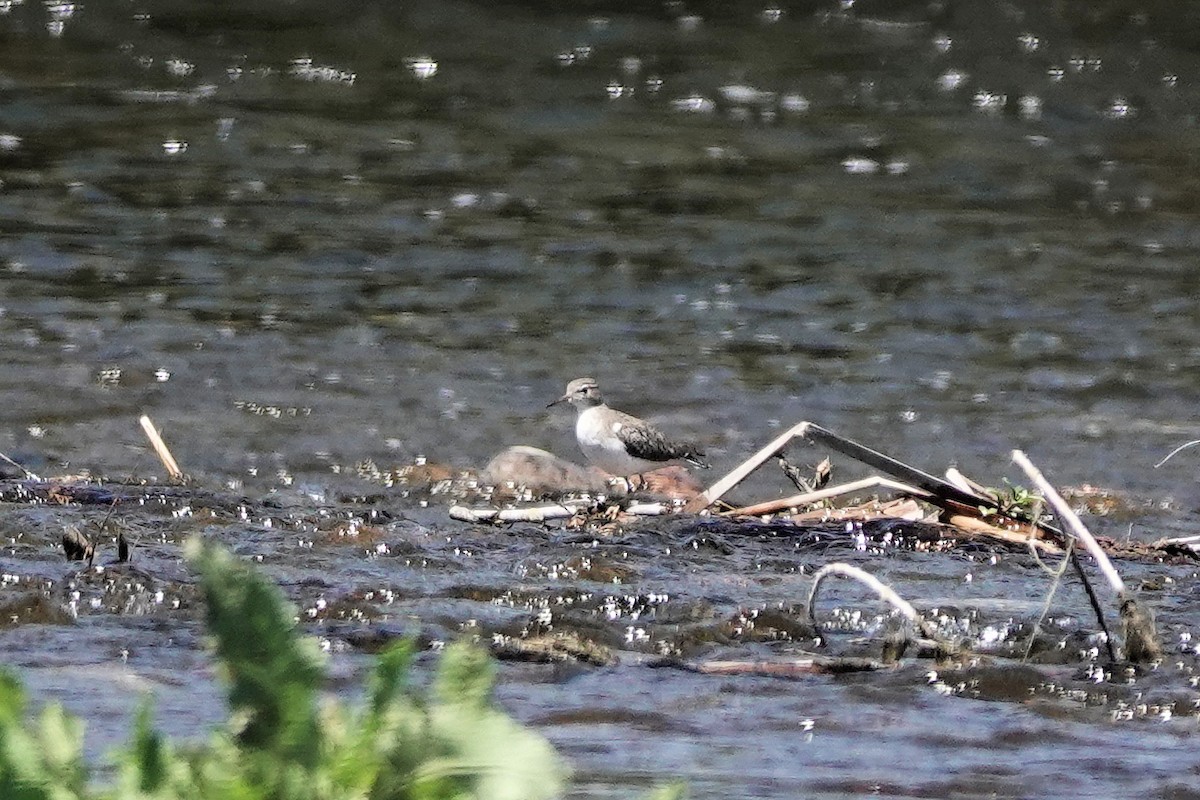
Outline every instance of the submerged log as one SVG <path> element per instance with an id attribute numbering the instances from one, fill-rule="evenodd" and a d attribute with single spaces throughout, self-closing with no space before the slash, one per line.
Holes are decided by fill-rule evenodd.
<path id="1" fill-rule="evenodd" d="M 805 655 L 805 657 L 764 660 L 721 660 L 691 661 L 673 658 L 651 662 L 649 666 L 659 668 L 672 668 L 701 674 L 726 676 L 747 675 L 770 677 L 797 678 L 822 675 L 875 671 L 890 668 L 886 664 L 873 659 L 854 657 L 834 657 L 815 655 Z"/>

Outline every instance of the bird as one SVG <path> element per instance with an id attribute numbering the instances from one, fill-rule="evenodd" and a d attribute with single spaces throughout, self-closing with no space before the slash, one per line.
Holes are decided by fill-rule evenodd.
<path id="1" fill-rule="evenodd" d="M 700 468 L 709 468 L 704 452 L 691 442 L 672 440 L 645 421 L 608 406 L 602 396 L 596 379 L 584 377 L 570 380 L 562 397 L 548 404 L 547 408 L 569 402 L 578 412 L 575 431 L 578 444 L 589 462 L 612 475 L 625 477 L 655 470 L 681 460 Z"/>

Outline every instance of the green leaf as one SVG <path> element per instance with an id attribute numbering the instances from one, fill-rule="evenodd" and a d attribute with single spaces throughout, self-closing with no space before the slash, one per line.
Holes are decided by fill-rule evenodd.
<path id="1" fill-rule="evenodd" d="M 682 782 L 675 782 L 658 787 L 645 796 L 644 800 L 686 800 L 687 794 L 687 785 Z"/>
<path id="2" fill-rule="evenodd" d="M 415 643 L 410 639 L 406 639 L 389 646 L 379 655 L 368 686 L 371 713 L 378 715 L 393 702 L 398 692 L 404 688 L 404 681 L 415 651 Z"/>
<path id="3" fill-rule="evenodd" d="M 131 745 L 128 753 L 124 754 L 122 768 L 124 783 L 127 792 L 135 791 L 142 794 L 154 794 L 164 790 L 168 780 L 168 764 L 172 756 L 162 737 L 152 726 L 152 709 L 149 701 L 143 701 L 135 718 Z"/>
<path id="4" fill-rule="evenodd" d="M 216 546 L 194 539 L 188 543 L 187 552 L 199 571 L 207 609 L 206 621 L 216 644 L 217 655 L 229 678 L 231 711 L 245 720 L 237 739 L 243 747 L 273 752 L 289 762 L 306 765 L 315 764 L 322 746 L 315 701 L 324 676 L 322 656 L 314 640 L 298 635 L 293 613 L 278 588 L 246 564 Z"/>
<path id="5" fill-rule="evenodd" d="M 455 642 L 445 648 L 434 684 L 434 695 L 439 702 L 447 704 L 463 704 L 479 709 L 485 708 L 489 704 L 494 680 L 494 666 L 486 652 L 465 642 Z"/>

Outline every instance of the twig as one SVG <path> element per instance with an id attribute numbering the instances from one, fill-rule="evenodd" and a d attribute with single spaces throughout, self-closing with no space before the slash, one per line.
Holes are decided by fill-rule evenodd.
<path id="1" fill-rule="evenodd" d="M 867 478 L 835 486 L 756 504 L 723 512 L 721 516 L 753 516 L 769 514 L 797 506 L 810 505 L 830 498 L 874 488 L 884 488 L 924 499 L 931 498 L 931 494 L 915 487 L 878 476 Z"/>
<path id="2" fill-rule="evenodd" d="M 1038 633 L 1049 611 L 1053 599 L 1061 583 L 1062 576 L 1071 562 L 1070 556 L 1073 552 L 1073 540 L 1068 541 L 1066 553 L 1060 563 L 1056 568 L 1050 566 L 1043 562 L 1034 544 L 1035 539 L 1029 538 L 1029 550 L 1040 567 L 1052 577 L 1052 582 L 1039 615 L 1033 626 L 1024 656 L 1022 660 L 1028 662 Z"/>
<path id="3" fill-rule="evenodd" d="M 819 464 L 812 468 L 812 480 L 802 476 L 800 469 L 791 464 L 782 452 L 777 455 L 779 464 L 785 476 L 796 488 L 801 493 L 813 492 L 825 487 L 831 478 L 832 470 L 832 463 L 828 457 L 822 460 Z"/>
<path id="4" fill-rule="evenodd" d="M 1055 512 L 1056 516 L 1065 523 L 1069 532 L 1079 540 L 1096 561 L 1098 567 L 1116 594 L 1123 594 L 1127 591 L 1124 582 L 1094 537 L 1083 524 L 1079 517 L 1022 451 L 1014 450 L 1012 456 L 1013 460 L 1034 483 Z"/>
<path id="5" fill-rule="evenodd" d="M 555 519 L 569 518 L 587 510 L 593 505 L 591 501 L 580 500 L 530 507 L 501 509 L 497 508 L 472 508 L 458 505 L 450 507 L 448 514 L 453 519 L 469 522 L 542 522 Z M 667 513 L 669 505 L 661 502 L 634 502 L 623 508 L 613 506 L 611 511 L 634 516 L 659 516 Z"/>
<path id="6" fill-rule="evenodd" d="M 1091 581 L 1083 567 L 1078 547 L 1071 550 L 1071 561 L 1087 595 L 1091 607 L 1105 638 L 1105 644 L 1110 660 L 1115 662 L 1117 658 L 1114 645 L 1114 638 L 1108 626 L 1098 597 Z"/>
<path id="7" fill-rule="evenodd" d="M 1065 544 L 1069 559 L 1082 584 L 1098 624 L 1104 635 L 1105 646 L 1111 662 L 1117 660 L 1112 633 L 1109 628 L 1101 605 L 1091 581 L 1087 574 L 1079 557 L 1079 549 L 1072 547 L 1075 539 L 1065 536 Z M 1037 522 L 1037 517 L 1040 516 L 1043 504 L 1049 501 L 1051 494 L 1058 499 L 1059 503 L 1070 511 L 1061 497 L 1051 486 L 1049 493 L 1043 491 L 1043 496 L 1038 503 L 1034 524 L 1046 531 L 1048 527 Z M 1042 477 L 1042 485 L 1049 487 L 1048 482 Z M 1057 512 L 1060 507 L 1051 503 Z M 1075 515 L 1076 521 L 1082 528 L 1082 524 Z"/>
<path id="8" fill-rule="evenodd" d="M 945 472 L 946 480 L 964 491 L 974 493 L 992 499 L 994 503 L 999 503 L 998 498 L 994 491 L 972 480 L 955 467 L 950 467 Z"/>
<path id="9" fill-rule="evenodd" d="M 808 657 L 776 660 L 717 660 L 693 662 L 675 660 L 657 663 L 651 666 L 668 666 L 700 674 L 719 675 L 748 675 L 795 678 L 817 674 L 837 674 L 881 670 L 886 668 L 885 664 L 873 659 L 847 657 L 839 658 Z"/>
<path id="10" fill-rule="evenodd" d="M 173 480 L 179 480 L 183 477 L 183 473 L 148 415 L 142 415 L 139 419 L 140 424 L 156 453 L 164 465 Z"/>
<path id="11" fill-rule="evenodd" d="M 989 498 L 962 489 L 949 482 L 873 449 L 809 422 L 801 433 L 805 438 L 821 444 L 882 472 L 895 479 L 915 486 L 928 492 L 938 498 L 943 506 L 954 504 L 976 510 L 981 506 L 991 505 Z"/>
<path id="12" fill-rule="evenodd" d="M 1154 543 L 1153 547 L 1160 547 L 1173 545 L 1187 547 L 1195 547 L 1200 546 L 1200 535 L 1187 536 L 1161 539 Z"/>
<path id="13" fill-rule="evenodd" d="M 1037 528 L 1030 525 L 1029 532 L 1025 533 L 1010 531 L 992 524 L 976 516 L 964 514 L 948 514 L 943 520 L 955 528 L 974 534 L 990 537 L 1011 544 L 1018 545 L 1025 544 L 1044 553 L 1054 555 L 1060 554 L 1064 551 L 1055 543 L 1038 537 L 1032 534 Z"/>
<path id="14" fill-rule="evenodd" d="M 33 480 L 41 480 L 40 477 L 6 455 L 7 454 L 0 453 L 0 459 L 9 464 L 21 470 L 24 474 L 26 478 Z"/>
<path id="15" fill-rule="evenodd" d="M 1186 443 L 1177 447 L 1161 460 L 1153 466 L 1155 468 L 1159 468 L 1174 456 L 1183 450 L 1196 445 L 1200 443 L 1200 438 Z"/>
<path id="16" fill-rule="evenodd" d="M 944 503 L 956 503 L 961 506 L 973 509 L 991 502 L 986 498 L 962 489 L 955 485 L 812 423 L 804 421 L 787 430 L 701 494 L 692 499 L 684 508 L 685 513 L 695 513 L 713 504 L 781 449 L 793 438 L 805 438 L 823 445 L 881 471 L 895 479 L 911 484 L 938 498 Z"/>

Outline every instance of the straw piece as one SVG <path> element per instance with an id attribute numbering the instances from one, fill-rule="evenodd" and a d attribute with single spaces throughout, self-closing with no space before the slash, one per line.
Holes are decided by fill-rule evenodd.
<path id="1" fill-rule="evenodd" d="M 147 415 L 142 415 L 139 419 L 140 424 L 156 453 L 164 465 L 173 480 L 179 480 L 183 478 L 183 473 L 155 426 Z"/>
<path id="2" fill-rule="evenodd" d="M 812 504 L 833 497 L 874 488 L 883 488 L 920 498 L 932 498 L 931 494 L 915 487 L 878 476 L 873 476 L 868 478 L 818 490 L 760 503 L 724 512 L 721 516 L 756 516 L 774 513 L 794 507 Z"/>

